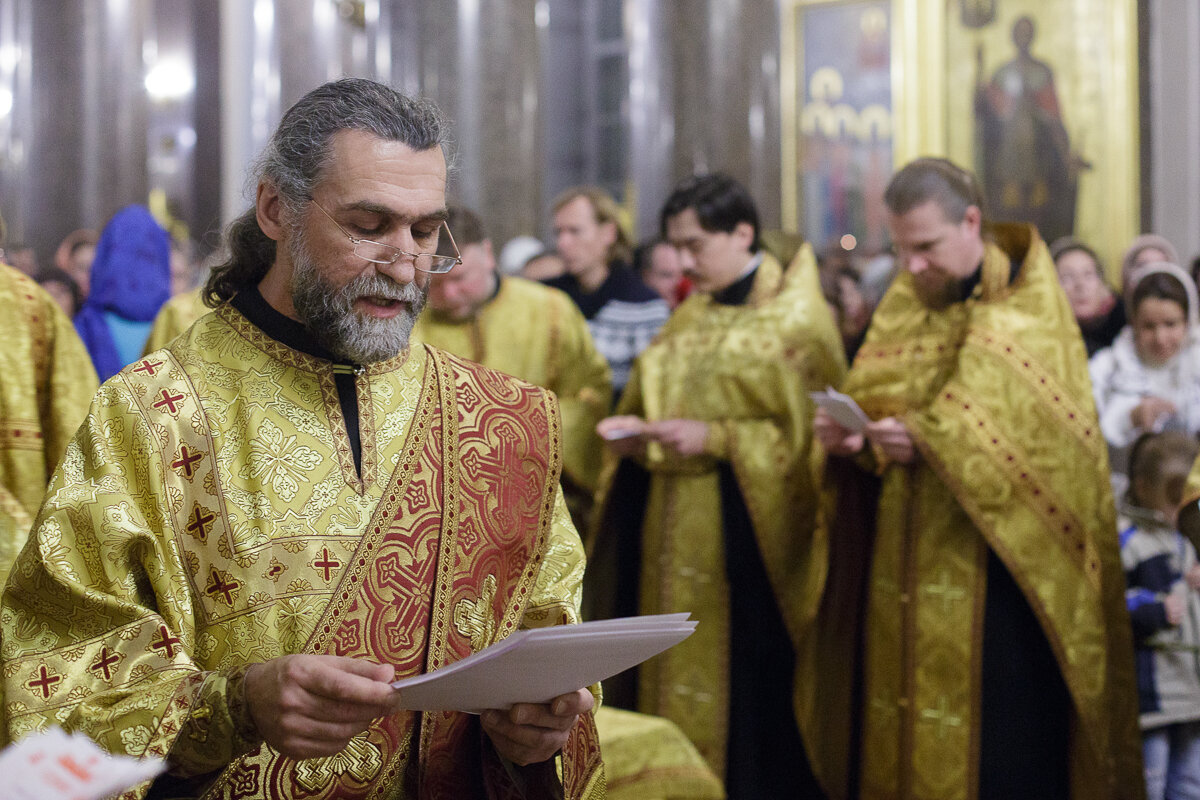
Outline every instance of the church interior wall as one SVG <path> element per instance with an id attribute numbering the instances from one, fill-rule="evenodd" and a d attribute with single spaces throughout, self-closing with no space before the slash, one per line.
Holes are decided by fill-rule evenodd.
<path id="1" fill-rule="evenodd" d="M 456 125 L 451 196 L 482 211 L 497 241 L 528 232 L 550 238 L 548 206 L 559 190 L 579 182 L 607 185 L 625 204 L 639 236 L 654 233 L 658 205 L 676 180 L 694 171 L 725 170 L 748 185 L 759 200 L 765 226 L 787 225 L 782 208 L 781 27 L 791 0 L 291 0 L 0 0 L 0 209 L 9 224 L 10 240 L 31 242 L 45 265 L 61 237 L 77 227 L 100 227 L 114 211 L 131 202 L 155 203 L 206 251 L 216 245 L 218 228 L 247 204 L 245 171 L 284 109 L 312 86 L 343 74 L 366 76 L 429 95 L 443 106 Z M 1143 131 L 1141 226 L 1176 240 L 1186 259 L 1200 251 L 1200 9 L 1194 0 L 1140 0 Z M 1099 12 L 1109 0 L 1091 0 Z"/>

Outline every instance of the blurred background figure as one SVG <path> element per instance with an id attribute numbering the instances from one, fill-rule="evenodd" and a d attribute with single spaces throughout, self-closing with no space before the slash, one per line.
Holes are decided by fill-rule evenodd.
<path id="1" fill-rule="evenodd" d="M 1109 447 L 1114 489 L 1121 493 L 1126 487 L 1129 450 L 1140 434 L 1180 429 L 1193 436 L 1200 431 L 1200 334 L 1197 330 L 1197 291 L 1189 276 L 1175 264 L 1157 263 L 1135 268 L 1129 275 L 1126 303 L 1130 320 L 1111 346 L 1099 351 L 1088 364 L 1101 428 Z"/>
<path id="2" fill-rule="evenodd" d="M 1125 307 L 1106 280 L 1103 265 L 1094 250 L 1080 240 L 1070 237 L 1063 237 L 1053 243 L 1049 249 L 1054 260 L 1059 281 L 1064 290 L 1082 334 L 1089 358 L 1100 350 L 1111 345 L 1126 323 Z"/>
<path id="3" fill-rule="evenodd" d="M 611 369 L 615 403 L 628 380 L 634 360 L 650 343 L 670 314 L 670 307 L 641 281 L 630 267 L 631 249 L 630 238 L 622 224 L 620 208 L 608 191 L 595 186 L 578 186 L 563 191 L 552 204 L 556 246 L 566 266 L 566 274 L 546 281 L 547 285 L 564 291 L 576 303 L 586 320 L 597 350 L 604 355 Z"/>
<path id="4" fill-rule="evenodd" d="M 1151 263 L 1161 263 L 1180 264 L 1178 253 L 1175 247 L 1165 238 L 1157 234 L 1149 233 L 1136 237 L 1126 251 L 1122 259 L 1121 288 L 1123 294 L 1128 295 L 1127 283 L 1131 272 L 1136 268 Z"/>
<path id="5" fill-rule="evenodd" d="M 501 275 L 519 275 L 529 260 L 547 251 L 545 245 L 539 238 L 528 235 L 520 235 L 509 240 L 501 249 L 498 259 L 498 268 Z"/>
<path id="6" fill-rule="evenodd" d="M 98 384 L 92 365 L 68 318 L 47 292 L 42 290 L 30 277 L 5 264 L 0 264 L 0 301 L 4 322 L 0 326 L 0 581 L 5 580 L 16 555 L 23 546 L 46 489 L 47 482 L 66 449 L 67 443 L 83 420 Z M 0 245 L 4 241 L 5 223 L 0 217 Z"/>
<path id="7" fill-rule="evenodd" d="M 197 289 L 197 272 L 192 257 L 193 249 L 191 241 L 182 242 L 169 238 L 170 252 L 169 260 L 170 266 L 170 295 L 175 296 Z"/>
<path id="8" fill-rule="evenodd" d="M 1194 788 L 1200 784 L 1200 678 L 1196 666 L 1196 653 L 1200 647 L 1200 573 L 1195 546 L 1178 530 L 1178 511 L 1186 478 L 1197 455 L 1197 440 L 1178 431 L 1142 436 L 1133 448 L 1130 466 L 1131 483 L 1124 511 L 1129 523 L 1120 533 L 1121 558 L 1128 584 L 1126 599 L 1134 634 L 1139 707 L 1148 800 L 1195 796 Z"/>
<path id="9" fill-rule="evenodd" d="M 673 310 L 687 297 L 691 290 L 691 283 L 684 275 L 678 253 L 668 242 L 656 238 L 642 244 L 634 251 L 633 266 L 643 283 L 658 294 Z"/>
<path id="10" fill-rule="evenodd" d="M 228 260 L 227 250 L 222 247 L 209 254 L 200 264 L 198 268 L 188 266 L 192 269 L 190 281 L 193 288 L 175 293 L 160 309 L 155 317 L 144 347 L 144 355 L 166 346 L 173 339 L 184 332 L 196 321 L 211 310 L 204 302 L 204 285 L 212 269 Z M 172 256 L 174 261 L 175 245 L 172 240 Z"/>
<path id="11" fill-rule="evenodd" d="M 863 340 L 871 319 L 873 307 L 867 300 L 860 287 L 860 275 L 847 256 L 838 254 L 836 259 L 829 259 L 822 271 L 822 290 L 834 316 L 842 340 L 847 362 L 852 362 Z"/>
<path id="12" fill-rule="evenodd" d="M 566 264 L 561 255 L 556 250 L 547 250 L 529 258 L 519 272 L 520 276 L 530 280 L 541 281 L 547 281 L 564 275 L 566 271 Z"/>
<path id="13" fill-rule="evenodd" d="M 6 262 L 28 276 L 32 277 L 37 275 L 39 271 L 39 263 L 35 252 L 32 247 L 19 243 L 14 243 L 4 249 L 4 258 Z"/>
<path id="14" fill-rule="evenodd" d="M 88 294 L 91 266 L 99 239 L 99 233 L 91 229 L 77 229 L 66 236 L 57 248 L 54 257 L 55 267 L 71 275 L 79 288 L 82 299 Z"/>
<path id="15" fill-rule="evenodd" d="M 36 279 L 37 283 L 54 299 L 69 319 L 75 316 L 82 304 L 82 294 L 77 283 L 70 274 L 56 267 L 48 267 L 40 272 Z"/>
<path id="16" fill-rule="evenodd" d="M 91 357 L 102 382 L 141 356 L 155 316 L 169 297 L 171 281 L 169 236 L 144 206 L 131 205 L 116 213 L 105 227 L 98 244 L 90 275 L 90 291 L 75 319 L 75 325 Z"/>

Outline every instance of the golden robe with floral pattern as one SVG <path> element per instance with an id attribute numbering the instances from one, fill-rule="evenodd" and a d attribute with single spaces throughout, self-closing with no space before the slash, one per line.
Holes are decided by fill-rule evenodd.
<path id="1" fill-rule="evenodd" d="M 811 467 L 813 406 L 807 392 L 838 383 L 845 369 L 841 342 L 819 288 L 812 247 L 804 246 L 786 271 L 768 254 L 760 265 L 745 305 L 722 305 L 704 293 L 691 296 L 675 310 L 652 344 L 638 358 L 617 412 L 655 420 L 686 418 L 710 423 L 705 454 L 687 458 L 668 456 L 658 444 L 650 443 L 641 464 L 650 476 L 643 496 L 634 497 L 621 487 L 621 459 L 609 458 L 598 497 L 599 513 L 587 547 L 603 569 L 589 577 L 588 596 L 595 595 L 597 617 L 606 615 L 605 603 L 619 608 L 624 598 L 598 596 L 624 592 L 608 572 L 626 578 L 634 570 L 640 614 L 689 611 L 699 624 L 694 635 L 639 668 L 637 709 L 673 720 L 693 742 L 718 775 L 725 775 L 729 710 L 730 605 L 719 467 L 729 465 L 750 520 L 752 535 L 793 643 L 801 638 L 815 610 L 824 570 L 824 548 L 813 536 L 817 496 Z M 640 555 L 625 563 L 612 553 L 625 547 L 616 540 L 630 536 L 627 528 L 640 529 Z M 627 524 L 615 519 L 634 508 Z"/>
<path id="2" fill-rule="evenodd" d="M 9 266 L 0 263 L 0 305 L 7 320 L 0 327 L 0 515 L 0 582 L 4 579 L 23 544 L 42 501 L 51 474 L 66 449 L 68 441 L 83 420 L 99 382 L 90 358 L 69 320 L 52 298 L 29 277 Z"/>
<path id="3" fill-rule="evenodd" d="M 298 761 L 283 757 L 258 741 L 244 703 L 242 678 L 248 664 L 295 652 L 332 654 L 394 664 L 398 678 L 434 670 L 501 639 L 520 627 L 575 622 L 584 555 L 557 489 L 560 432 L 555 400 L 546 391 L 421 345 L 356 372 L 362 469 L 356 468 L 334 382 L 335 365 L 284 346 L 227 303 L 184 335 L 105 382 L 56 475 L 0 608 L 6 725 L 10 739 L 53 724 L 84 732 L 111 752 L 167 757 L 171 766 L 171 795 L 225 798 L 516 797 L 516 787 L 471 714 L 404 712 L 375 722 L 335 757 Z M 603 776 L 590 713 L 573 729 L 562 759 L 566 797 L 602 794 Z"/>
<path id="4" fill-rule="evenodd" d="M 1069 777 L 1072 797 L 1090 800 L 1142 797 L 1143 791 L 1131 638 L 1103 436 L 1099 431 L 1082 341 L 1045 246 L 1030 226 L 998 226 L 984 258 L 980 282 L 969 298 L 940 310 L 927 309 L 915 295 L 910 274 L 901 274 L 880 305 L 843 388 L 874 419 L 896 417 L 907 427 L 921 456 L 913 466 L 875 462 L 880 479 L 877 509 L 856 508 L 853 493 L 869 474 L 840 459 L 830 459 L 830 473 L 841 466 L 840 502 L 829 500 L 831 563 L 823 606 L 801 670 L 806 744 L 832 797 L 843 798 L 854 763 L 859 766 L 859 797 L 867 800 L 975 798 L 979 781 L 983 615 L 989 550 L 1000 559 L 1035 616 L 1069 692 Z M 859 749 L 852 753 L 848 721 L 862 715 Z M 853 676 L 861 679 L 857 708 Z M 863 656 L 856 672 L 859 635 Z"/>
<path id="5" fill-rule="evenodd" d="M 418 319 L 412 338 L 553 391 L 558 398 L 563 428 L 563 473 L 567 483 L 590 494 L 595 490 L 603 447 L 594 427 L 609 411 L 612 393 L 610 368 L 602 355 L 596 350 L 585 319 L 569 296 L 558 290 L 518 277 L 501 277 L 497 293 L 470 320 L 450 321 L 428 310 Z"/>

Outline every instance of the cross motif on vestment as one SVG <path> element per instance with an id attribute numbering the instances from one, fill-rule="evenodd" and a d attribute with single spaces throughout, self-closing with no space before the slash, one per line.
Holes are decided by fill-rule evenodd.
<path id="1" fill-rule="evenodd" d="M 160 625 L 158 630 L 159 638 L 151 643 L 150 648 L 156 651 L 160 650 L 164 651 L 164 657 L 169 659 L 174 657 L 175 651 L 175 645 L 182 644 L 179 638 L 172 636 L 168 628 L 164 625 Z"/>
<path id="2" fill-rule="evenodd" d="M 54 690 L 54 687 L 64 679 L 61 676 L 50 673 L 44 664 L 39 667 L 38 677 L 27 682 L 25 686 L 31 690 L 37 689 L 41 691 L 43 699 L 48 699 Z"/>
<path id="3" fill-rule="evenodd" d="M 951 603 L 966 598 L 966 591 L 962 587 L 954 585 L 950 582 L 950 576 L 948 570 L 942 570 L 939 584 L 922 586 L 922 592 L 928 595 L 941 598 L 943 605 L 943 614 L 949 614 L 951 610 Z"/>
<path id="4" fill-rule="evenodd" d="M 112 667 L 116 665 L 120 660 L 120 656 L 110 652 L 107 646 L 103 646 L 100 653 L 90 666 L 89 670 L 93 672 L 102 672 L 105 680 L 111 681 L 112 677 Z"/>
<path id="5" fill-rule="evenodd" d="M 240 583 L 235 580 L 226 581 L 219 571 L 212 567 L 210 574 L 210 582 L 205 590 L 205 594 L 215 599 L 218 594 L 223 595 L 226 604 L 232 606 L 235 592 L 240 588 Z"/>
<path id="6" fill-rule="evenodd" d="M 313 567 L 324 572 L 324 579 L 327 583 L 331 577 L 331 570 L 341 567 L 341 563 L 335 559 L 332 559 L 327 548 L 322 547 L 322 560 L 313 561 Z"/>
<path id="7" fill-rule="evenodd" d="M 195 463 L 203 459 L 203 453 L 196 453 L 190 450 L 186 444 L 181 446 L 179 457 L 177 460 L 171 463 L 171 467 L 177 469 L 182 469 L 185 476 L 190 481 L 195 473 Z"/>
<path id="8" fill-rule="evenodd" d="M 138 363 L 140 364 L 131 371 L 136 372 L 143 372 L 151 377 L 155 376 L 158 370 L 164 363 L 160 361 L 150 361 L 148 358 Z"/>
<path id="9" fill-rule="evenodd" d="M 180 401 L 184 399 L 183 393 L 173 394 L 167 389 L 162 389 L 160 393 L 160 398 L 152 406 L 161 410 L 166 409 L 173 415 L 177 414 Z"/>
<path id="10" fill-rule="evenodd" d="M 211 525 L 216 520 L 215 515 L 196 504 L 185 530 L 193 535 L 202 542 L 206 542 Z"/>
<path id="11" fill-rule="evenodd" d="M 943 741 L 948 733 L 947 729 L 951 727 L 960 727 L 963 723 L 961 718 L 949 713 L 947 696 L 943 695 L 939 697 L 937 709 L 928 708 L 921 710 L 921 720 L 938 723 L 938 738 Z"/>

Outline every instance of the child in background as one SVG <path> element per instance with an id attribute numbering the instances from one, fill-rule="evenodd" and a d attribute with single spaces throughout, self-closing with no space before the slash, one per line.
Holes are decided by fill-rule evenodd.
<path id="1" fill-rule="evenodd" d="M 1130 525 L 1120 534 L 1121 556 L 1127 582 L 1127 602 L 1133 626 L 1148 800 L 1171 798 L 1200 798 L 1200 592 L 1200 566 L 1194 546 L 1177 531 L 1177 513 L 1184 483 L 1200 446 L 1193 438 L 1179 431 L 1143 435 L 1131 450 L 1127 504 L 1123 512 Z"/>

